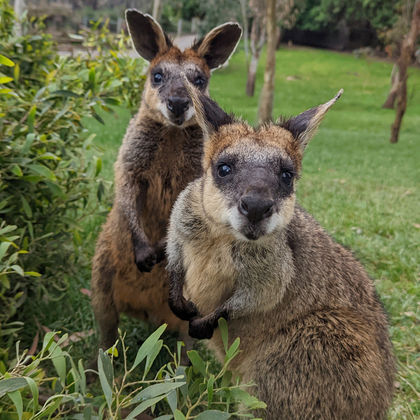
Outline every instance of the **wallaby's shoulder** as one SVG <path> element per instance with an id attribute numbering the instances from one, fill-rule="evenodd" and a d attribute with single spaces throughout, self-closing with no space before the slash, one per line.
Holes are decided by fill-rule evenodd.
<path id="1" fill-rule="evenodd" d="M 186 188 L 180 193 L 173 207 L 171 214 L 171 222 L 169 228 L 172 229 L 174 235 L 181 240 L 185 238 L 197 238 L 208 231 L 207 224 L 204 217 L 200 197 L 202 193 L 202 183 L 200 179 L 196 179 L 188 184 Z"/>

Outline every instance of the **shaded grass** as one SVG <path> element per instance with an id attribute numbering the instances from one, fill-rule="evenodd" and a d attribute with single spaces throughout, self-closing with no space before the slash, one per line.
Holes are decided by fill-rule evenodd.
<path id="1" fill-rule="evenodd" d="M 329 99 L 343 86 L 344 95 L 327 116 L 318 134 L 308 148 L 304 159 L 303 174 L 298 187 L 298 200 L 339 242 L 350 248 L 364 264 L 375 283 L 390 318 L 390 330 L 399 364 L 399 375 L 396 381 L 396 395 L 390 415 L 391 419 L 412 419 L 420 417 L 419 392 L 420 387 L 419 366 L 420 346 L 419 307 L 420 303 L 419 268 L 420 210 L 419 206 L 420 156 L 420 70 L 415 68 L 410 68 L 408 109 L 404 118 L 399 144 L 389 144 L 390 126 L 394 118 L 394 111 L 381 109 L 389 88 L 389 79 L 392 65 L 386 62 L 354 57 L 352 55 L 305 48 L 293 49 L 282 48 L 277 54 L 276 88 L 274 115 L 294 115 Z M 250 121 L 255 121 L 262 79 L 264 56 L 260 62 L 255 97 L 249 98 L 245 95 L 246 67 L 244 54 L 240 52 L 233 57 L 228 67 L 214 73 L 211 83 L 211 94 L 224 108 Z M 104 177 L 112 180 L 112 166 L 131 114 L 126 110 L 118 109 L 116 116 L 106 116 L 106 127 L 93 120 L 85 122 L 88 128 L 97 134 L 96 143 L 103 149 Z M 87 299 L 83 298 L 83 306 L 79 305 L 77 321 L 61 318 L 56 322 L 69 325 L 77 329 L 91 323 L 92 319 Z M 122 328 L 137 332 L 140 339 L 149 329 L 140 323 L 124 318 Z M 86 354 L 86 346 L 92 353 L 94 339 L 79 345 L 80 354 Z M 100 215 L 85 228 L 95 231 L 104 219 Z M 81 297 L 77 290 L 69 292 L 69 307 Z M 88 255 L 92 253 L 93 244 L 86 245 Z"/>

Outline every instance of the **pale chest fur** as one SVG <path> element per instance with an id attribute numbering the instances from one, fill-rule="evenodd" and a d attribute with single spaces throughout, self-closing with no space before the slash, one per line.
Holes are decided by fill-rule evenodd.
<path id="1" fill-rule="evenodd" d="M 211 312 L 228 299 L 231 295 L 235 286 L 237 275 L 232 258 L 231 251 L 231 241 L 225 237 L 211 239 L 207 241 L 197 240 L 193 240 L 184 245 L 184 266 L 186 274 L 184 288 L 184 296 L 194 302 L 201 314 L 205 315 Z"/>

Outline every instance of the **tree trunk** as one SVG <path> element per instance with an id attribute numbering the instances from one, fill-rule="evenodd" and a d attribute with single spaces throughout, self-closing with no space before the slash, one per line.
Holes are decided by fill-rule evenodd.
<path id="1" fill-rule="evenodd" d="M 387 98 L 382 107 L 388 109 L 393 109 L 395 104 L 399 82 L 399 73 L 397 65 L 395 64 L 392 71 L 391 76 L 391 88 Z"/>
<path id="2" fill-rule="evenodd" d="M 279 50 L 281 46 L 281 42 L 283 37 L 284 32 L 283 28 L 278 28 L 276 44 L 276 50 Z"/>
<path id="3" fill-rule="evenodd" d="M 251 58 L 248 69 L 248 74 L 246 88 L 246 94 L 251 97 L 254 95 L 256 74 L 259 59 L 261 51 L 265 41 L 265 30 L 263 22 L 264 21 L 263 17 L 259 16 L 255 16 L 252 23 L 250 45 L 251 54 Z"/>
<path id="4" fill-rule="evenodd" d="M 248 61 L 249 54 L 248 39 L 249 35 L 248 30 L 248 22 L 247 11 L 246 0 L 240 0 L 241 10 L 243 25 L 243 32 L 244 48 L 246 59 L 247 63 Z"/>
<path id="5" fill-rule="evenodd" d="M 267 29 L 267 55 L 263 87 L 261 92 L 258 116 L 260 122 L 267 122 L 271 120 L 272 116 L 273 101 L 274 97 L 275 57 L 277 36 L 276 15 L 276 0 L 267 0 L 267 21 L 266 25 Z"/>
<path id="6" fill-rule="evenodd" d="M 162 2 L 161 0 L 154 0 L 153 5 L 153 10 L 152 15 L 155 20 L 159 21 L 160 19 L 161 14 Z"/>
<path id="7" fill-rule="evenodd" d="M 177 35 L 178 39 L 180 36 L 181 38 L 182 32 L 183 21 L 182 18 L 179 18 L 177 24 Z"/>
<path id="8" fill-rule="evenodd" d="M 251 97 L 254 95 L 256 74 L 259 58 L 259 52 L 258 55 L 256 55 L 252 54 L 250 64 L 249 62 L 248 75 L 246 87 L 246 94 Z"/>
<path id="9" fill-rule="evenodd" d="M 410 30 L 403 41 L 401 49 L 401 54 L 397 63 L 399 71 L 399 76 L 397 94 L 397 104 L 396 117 L 391 129 L 390 143 L 397 143 L 402 122 L 403 117 L 407 106 L 407 69 L 411 61 L 416 46 L 417 38 L 420 33 L 420 0 L 417 0 L 414 6 Z"/>
<path id="10" fill-rule="evenodd" d="M 26 5 L 24 0 L 15 0 L 14 5 L 14 12 L 16 19 L 14 25 L 14 35 L 18 37 L 23 35 L 22 25 L 21 20 L 23 15 L 26 10 Z"/>

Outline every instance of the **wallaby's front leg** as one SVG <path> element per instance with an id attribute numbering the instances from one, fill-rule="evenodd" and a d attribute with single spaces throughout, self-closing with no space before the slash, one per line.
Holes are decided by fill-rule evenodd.
<path id="1" fill-rule="evenodd" d="M 139 179 L 127 171 L 126 177 L 117 190 L 119 194 L 117 198 L 121 209 L 127 219 L 129 228 L 131 235 L 134 253 L 134 260 L 140 272 L 150 272 L 154 265 L 163 258 L 162 252 L 158 252 L 153 246 L 151 246 L 142 226 L 142 213 L 147 197 L 148 184 L 146 180 Z"/>
<path id="2" fill-rule="evenodd" d="M 219 318 L 224 317 L 227 321 L 235 319 L 257 312 L 262 312 L 268 309 L 267 302 L 271 302 L 276 301 L 271 297 L 278 292 L 275 284 L 266 284 L 263 289 L 258 289 L 241 284 L 234 292 L 231 297 L 212 312 L 204 317 L 191 319 L 189 325 L 189 335 L 195 338 L 202 339 L 208 339 L 212 337 L 214 329 L 217 327 Z"/>
<path id="3" fill-rule="evenodd" d="M 198 312 L 196 307 L 193 302 L 186 300 L 183 295 L 183 287 L 185 278 L 185 274 L 182 268 L 177 269 L 169 272 L 169 300 L 168 298 L 169 305 L 172 311 L 178 318 L 188 321 L 198 316 Z"/>

